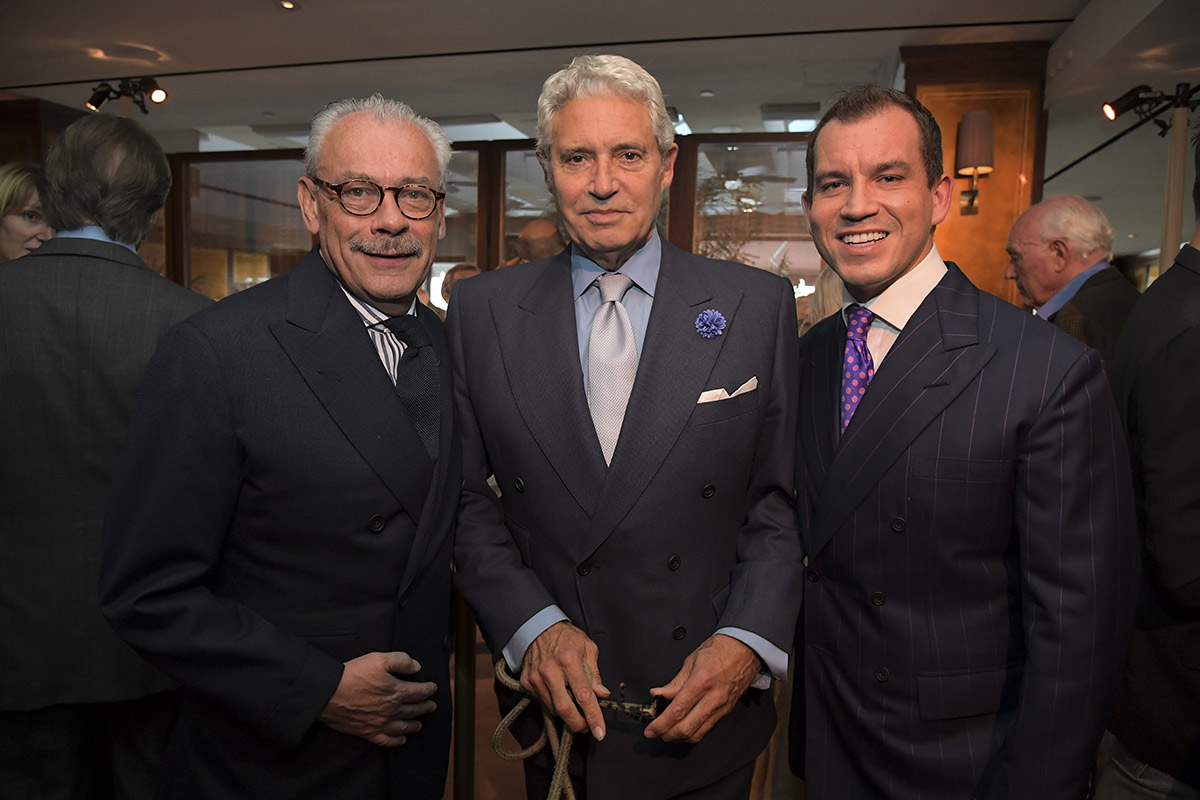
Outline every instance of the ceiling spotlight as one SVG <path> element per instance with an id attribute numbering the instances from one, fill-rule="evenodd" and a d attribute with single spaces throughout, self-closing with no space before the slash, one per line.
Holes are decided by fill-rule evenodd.
<path id="1" fill-rule="evenodd" d="M 1152 93 L 1151 87 L 1147 85 L 1140 85 L 1131 89 L 1116 99 L 1102 106 L 1102 110 L 1106 118 L 1113 121 L 1119 116 L 1142 105 L 1153 102 L 1157 99 L 1157 95 Z"/>
<path id="2" fill-rule="evenodd" d="M 110 99 L 117 97 L 118 95 L 108 83 L 104 82 L 95 87 L 89 100 L 85 102 L 85 107 L 94 112 L 98 112 L 101 106 Z"/>
<path id="3" fill-rule="evenodd" d="M 166 101 L 167 97 L 167 92 L 159 86 L 154 78 L 150 77 L 146 77 L 141 80 L 141 89 L 146 95 L 150 101 L 156 104 L 160 104 Z"/>

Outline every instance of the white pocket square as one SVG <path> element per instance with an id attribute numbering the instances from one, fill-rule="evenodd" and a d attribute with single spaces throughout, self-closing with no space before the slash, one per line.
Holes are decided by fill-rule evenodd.
<path id="1" fill-rule="evenodd" d="M 697 402 L 698 404 L 730 399 L 757 389 L 758 384 L 756 375 L 744 383 L 734 392 L 730 394 L 723 388 L 713 389 L 707 390 L 701 393 Z"/>

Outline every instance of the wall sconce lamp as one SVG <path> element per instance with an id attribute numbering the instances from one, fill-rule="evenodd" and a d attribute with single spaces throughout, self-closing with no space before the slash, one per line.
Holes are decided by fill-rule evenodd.
<path id="1" fill-rule="evenodd" d="M 103 82 L 95 87 L 85 107 L 94 112 L 98 112 L 101 106 L 107 101 L 127 96 L 144 114 L 148 114 L 146 103 L 147 97 L 152 103 L 161 104 L 167 99 L 167 92 L 159 86 L 156 80 L 151 77 L 121 79 L 115 89 L 109 82 Z"/>
<path id="2" fill-rule="evenodd" d="M 978 180 L 980 176 L 988 174 L 993 171 L 993 128 L 991 112 L 987 110 L 974 110 L 964 114 L 959 124 L 955 160 L 955 176 L 969 177 L 970 181 L 969 188 L 960 194 L 960 215 L 974 215 L 979 213 L 978 196 Z"/>

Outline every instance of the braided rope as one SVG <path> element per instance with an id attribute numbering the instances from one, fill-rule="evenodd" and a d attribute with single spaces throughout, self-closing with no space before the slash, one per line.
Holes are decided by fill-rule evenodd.
<path id="1" fill-rule="evenodd" d="M 492 737 L 493 750 L 502 758 L 508 760 L 523 760 L 531 757 L 549 745 L 554 761 L 554 766 L 548 800 L 575 800 L 575 794 L 567 770 L 569 756 L 573 741 L 573 735 L 569 728 L 555 717 L 547 707 L 540 705 L 544 727 L 538 739 L 528 747 L 518 750 L 508 750 L 502 744 L 502 738 L 516 720 L 533 702 L 533 697 L 524 691 L 519 682 L 508 671 L 505 661 L 502 657 L 496 662 L 495 673 L 500 683 L 507 688 L 522 693 L 522 698 L 501 720 Z"/>

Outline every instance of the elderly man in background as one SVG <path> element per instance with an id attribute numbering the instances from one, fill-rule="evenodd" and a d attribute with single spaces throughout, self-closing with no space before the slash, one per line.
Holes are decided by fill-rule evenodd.
<path id="1" fill-rule="evenodd" d="M 24 257 L 0 266 L 0 555 L 0 795 L 13 800 L 98 797 L 151 798 L 158 764 L 177 700 L 173 683 L 120 640 L 101 616 L 97 594 L 104 503 L 144 370 L 165 330 L 211 302 L 156 274 L 135 252 L 171 187 L 170 167 L 158 143 L 135 122 L 110 115 L 94 115 L 75 121 L 56 140 L 46 156 L 43 201 L 47 218 L 61 233 Z"/>
<path id="2" fill-rule="evenodd" d="M 1100 352 L 1105 363 L 1110 362 L 1123 325 L 1138 295 L 1133 285 L 1111 266 L 1113 231 L 1103 212 L 1081 197 L 1066 195 L 1042 201 L 1025 211 L 1011 229 L 1007 246 L 1010 261 L 1004 276 L 1015 281 L 1023 302 L 1034 309 L 1035 313 Z"/>
<path id="3" fill-rule="evenodd" d="M 524 225 L 518 235 L 516 245 L 516 256 L 500 266 L 507 266 L 550 257 L 562 251 L 566 246 L 558 227 L 553 221 L 539 218 L 532 220 Z"/>
<path id="4" fill-rule="evenodd" d="M 297 195 L 303 218 L 319 245 L 288 274 L 233 295 L 176 328 L 166 337 L 147 373 L 108 506 L 102 592 L 103 610 L 124 639 L 183 685 L 182 704 L 166 755 L 169 798 L 263 798 L 365 800 L 442 797 L 446 777 L 451 719 L 448 673 L 451 528 L 461 481 L 446 340 L 438 316 L 415 300 L 444 231 L 444 184 L 451 146 L 442 129 L 401 102 L 375 97 L 333 103 L 314 118 Z"/>

